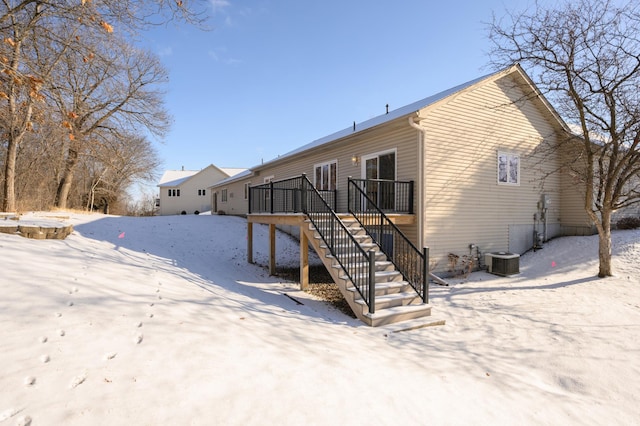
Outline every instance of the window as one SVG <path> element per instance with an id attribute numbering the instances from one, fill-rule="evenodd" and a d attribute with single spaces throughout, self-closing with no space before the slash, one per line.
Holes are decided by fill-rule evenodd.
<path id="1" fill-rule="evenodd" d="M 250 182 L 244 184 L 244 199 L 247 200 L 248 200 L 249 194 Z"/>
<path id="2" fill-rule="evenodd" d="M 227 189 L 222 189 L 221 192 L 221 202 L 227 202 L 228 200 L 228 194 Z"/>
<path id="3" fill-rule="evenodd" d="M 511 153 L 498 152 L 498 183 L 508 185 L 520 185 L 520 160 L 519 155 Z"/>
<path id="4" fill-rule="evenodd" d="M 198 196 L 205 196 L 206 194 L 206 190 L 204 189 L 199 189 L 197 190 L 198 192 Z"/>
<path id="5" fill-rule="evenodd" d="M 180 189 L 175 190 L 177 191 L 176 194 L 178 195 L 175 195 L 179 197 L 180 195 Z"/>
<path id="6" fill-rule="evenodd" d="M 172 197 L 173 196 L 180 196 L 180 189 L 169 189 L 168 192 L 168 196 Z"/>
<path id="7" fill-rule="evenodd" d="M 172 195 L 172 189 L 168 189 L 168 196 L 171 197 Z"/>
<path id="8" fill-rule="evenodd" d="M 329 162 L 318 164 L 314 166 L 314 186 L 319 190 L 336 190 L 337 174 L 337 159 Z"/>

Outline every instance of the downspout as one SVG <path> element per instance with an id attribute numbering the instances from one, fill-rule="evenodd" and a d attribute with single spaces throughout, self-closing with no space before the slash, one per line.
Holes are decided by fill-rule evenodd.
<path id="1" fill-rule="evenodd" d="M 418 112 L 416 112 L 414 116 L 409 116 L 408 121 L 411 126 L 419 131 L 419 135 L 417 144 L 418 160 L 418 165 L 417 200 L 418 209 L 417 210 L 418 236 L 418 247 L 424 247 L 424 213 L 425 209 L 424 202 L 424 177 L 425 179 L 424 170 L 424 141 L 426 141 L 426 129 L 414 121 L 415 116 L 419 118 Z"/>
<path id="2" fill-rule="evenodd" d="M 414 117 L 420 119 L 418 112 L 416 112 L 414 116 L 409 116 L 408 120 L 411 127 L 415 128 L 419 131 L 418 144 L 418 187 L 417 191 L 418 199 L 417 203 L 418 205 L 417 219 L 418 223 L 418 247 L 425 247 L 424 240 L 424 219 L 426 210 L 424 193 L 425 181 L 424 160 L 426 136 L 426 128 L 418 124 L 414 121 Z M 430 272 L 429 277 L 439 285 L 448 286 L 449 284 L 447 281 Z"/>

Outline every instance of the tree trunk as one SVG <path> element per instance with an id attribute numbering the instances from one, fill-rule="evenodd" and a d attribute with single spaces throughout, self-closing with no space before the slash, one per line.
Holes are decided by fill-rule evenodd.
<path id="1" fill-rule="evenodd" d="M 611 231 L 611 212 L 603 208 L 602 215 L 602 220 L 601 227 L 598 228 L 599 238 L 599 270 L 598 277 L 602 278 L 611 276 L 613 275 L 611 262 L 612 254 Z"/>
<path id="2" fill-rule="evenodd" d="M 67 159 L 65 164 L 65 168 L 57 190 L 55 204 L 56 207 L 63 209 L 67 208 L 67 201 L 74 175 L 75 167 L 78 162 L 78 151 L 70 148 L 69 150 Z"/>
<path id="3" fill-rule="evenodd" d="M 12 212 L 16 210 L 15 187 L 15 173 L 17 153 L 17 142 L 11 138 L 8 143 L 5 165 L 4 193 L 2 205 L 3 212 Z"/>

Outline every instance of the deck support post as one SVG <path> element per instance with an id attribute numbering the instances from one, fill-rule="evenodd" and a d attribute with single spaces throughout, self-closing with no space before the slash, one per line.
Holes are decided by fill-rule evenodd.
<path id="1" fill-rule="evenodd" d="M 307 290 L 309 283 L 309 264 L 308 255 L 309 249 L 308 245 L 309 243 L 307 235 L 304 231 L 302 225 L 300 228 L 300 290 Z"/>
<path id="2" fill-rule="evenodd" d="M 247 262 L 252 264 L 254 263 L 253 258 L 253 223 L 251 222 L 247 222 Z"/>
<path id="3" fill-rule="evenodd" d="M 269 275 L 276 275 L 276 224 L 269 224 Z"/>

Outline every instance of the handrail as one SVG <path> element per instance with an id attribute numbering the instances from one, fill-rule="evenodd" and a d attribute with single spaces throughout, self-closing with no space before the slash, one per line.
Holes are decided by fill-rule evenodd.
<path id="1" fill-rule="evenodd" d="M 422 299 L 425 304 L 429 302 L 429 288 L 428 284 L 429 270 L 429 252 L 427 247 L 420 251 L 388 217 L 376 202 L 375 203 L 357 183 L 364 181 L 349 178 L 348 187 L 348 210 L 378 245 L 388 258 Z"/>
<path id="2" fill-rule="evenodd" d="M 363 249 L 336 214 L 334 210 L 310 182 L 307 177 L 303 174 L 302 193 L 305 198 L 302 204 L 303 211 L 309 218 L 316 231 L 325 243 L 334 258 L 340 265 L 368 307 L 370 315 L 375 313 L 375 251 L 367 252 Z"/>
<path id="3" fill-rule="evenodd" d="M 399 181 L 383 179 L 357 179 L 349 178 L 360 190 L 370 195 L 371 201 L 383 211 L 387 211 L 396 213 L 413 214 L 414 195 L 414 181 Z"/>
<path id="4" fill-rule="evenodd" d="M 298 213 L 302 212 L 302 198 L 303 176 L 296 177 L 249 187 L 248 213 Z M 335 211 L 337 195 L 335 190 L 318 191 Z"/>

